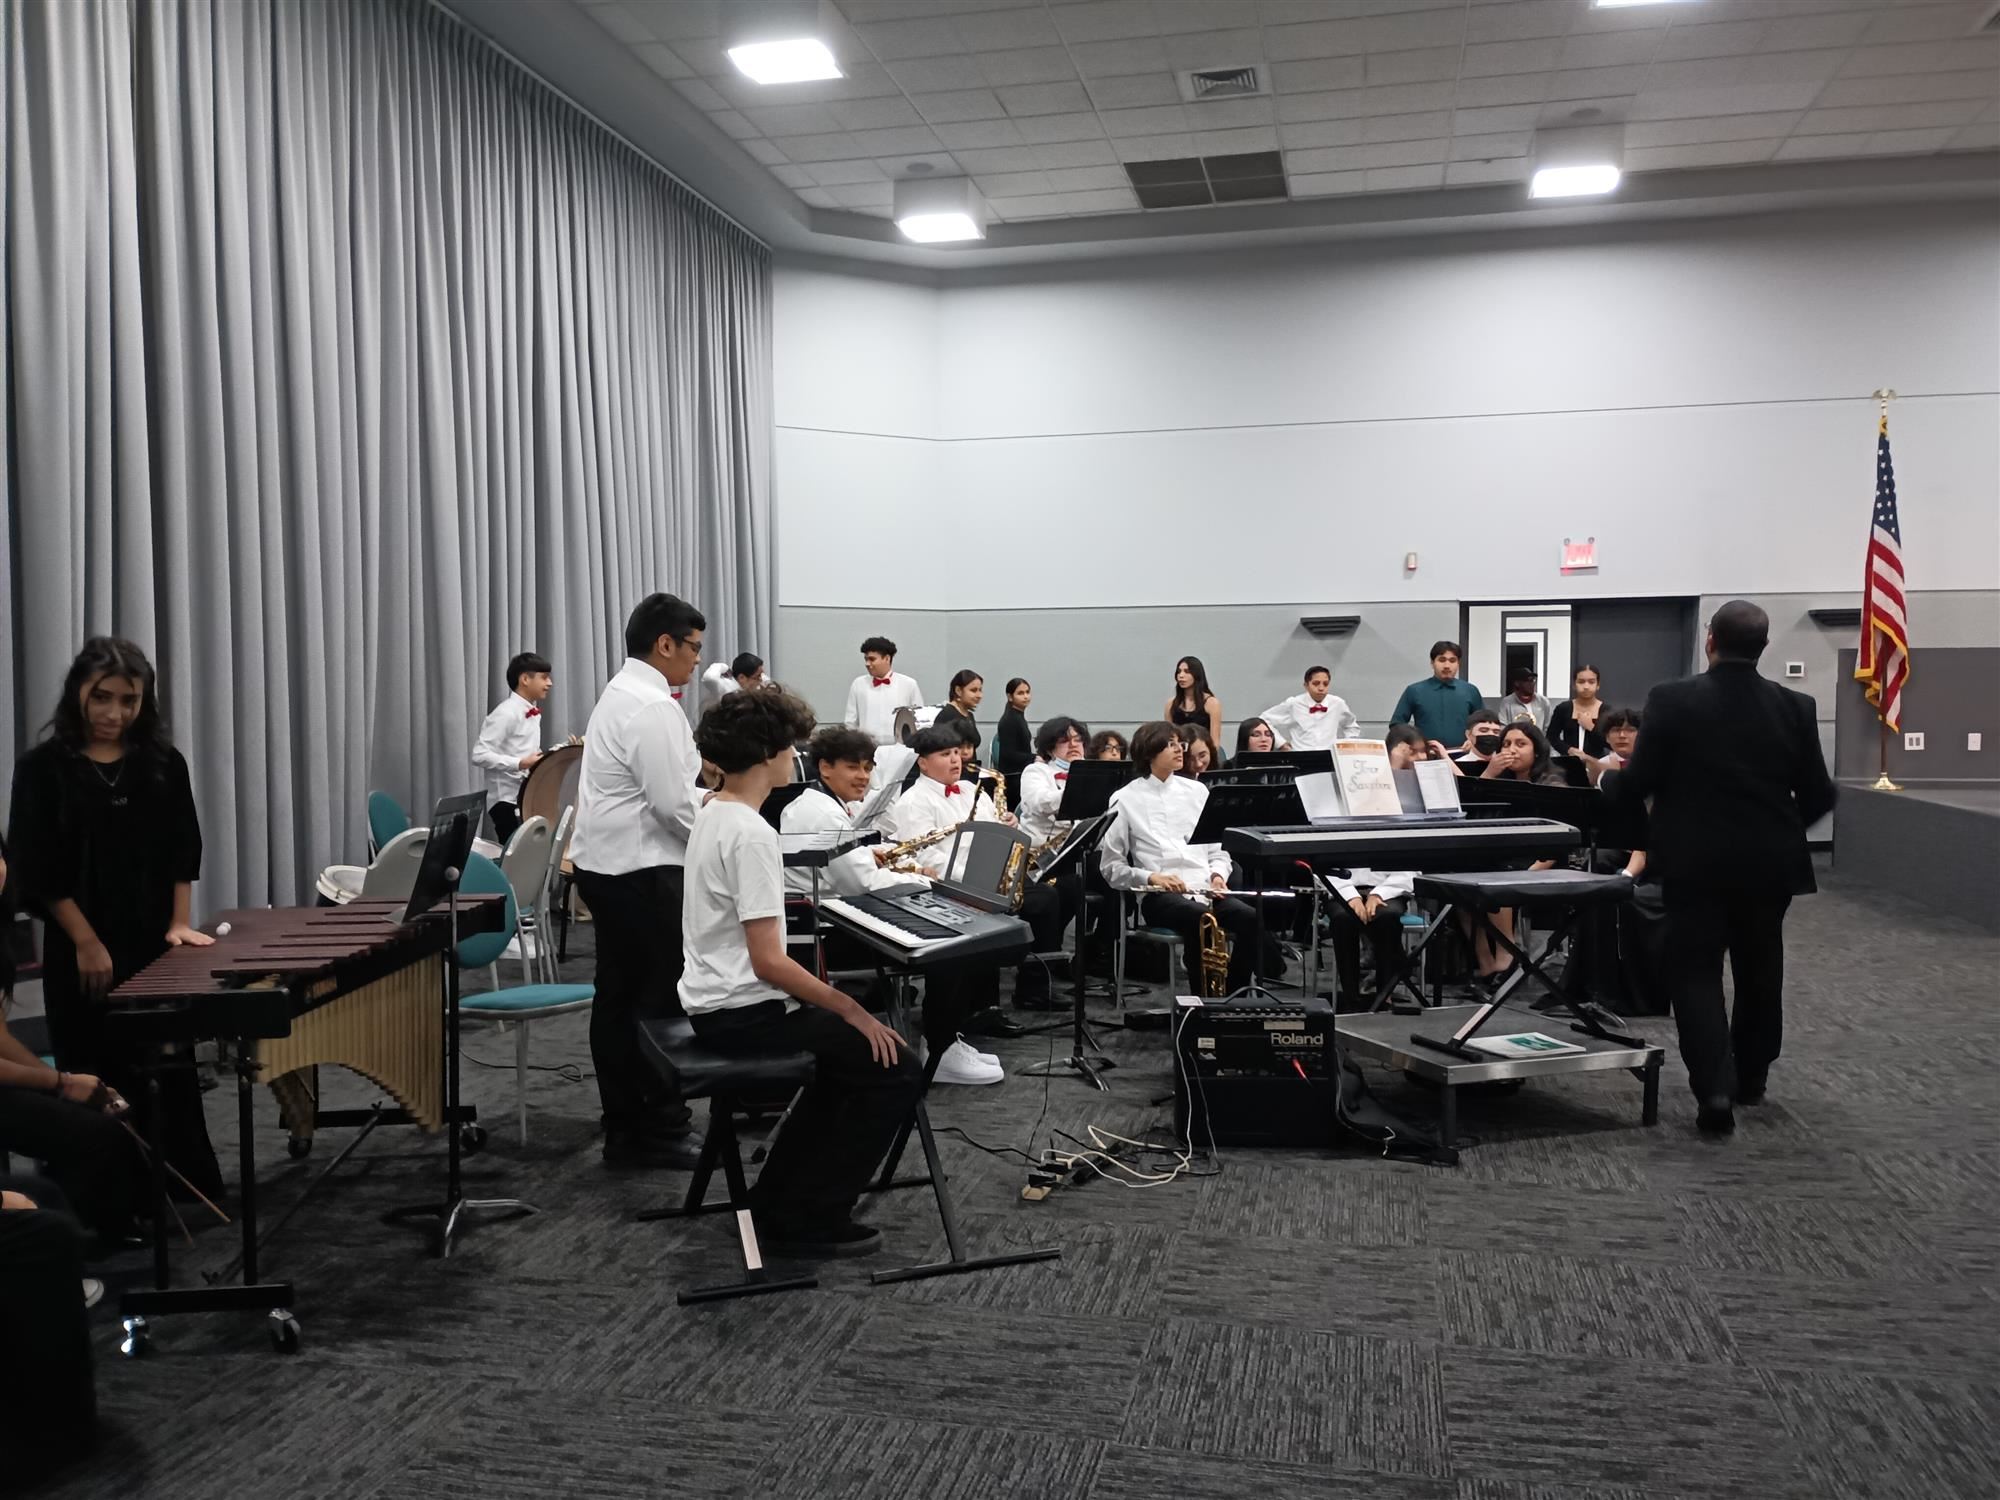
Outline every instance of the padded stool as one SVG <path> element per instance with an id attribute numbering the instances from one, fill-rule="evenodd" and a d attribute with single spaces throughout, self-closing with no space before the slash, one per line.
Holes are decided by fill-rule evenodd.
<path id="1" fill-rule="evenodd" d="M 739 1100 L 747 1097 L 762 1100 L 796 1091 L 812 1082 L 816 1059 L 806 1051 L 735 1058 L 703 1047 L 685 1016 L 640 1021 L 641 1054 L 687 1101 L 707 1097 L 710 1107 L 705 1142 L 683 1203 L 679 1207 L 643 1211 L 636 1218 L 646 1222 L 712 1213 L 734 1212 L 746 1267 L 743 1280 L 680 1291 L 676 1298 L 683 1305 L 817 1286 L 814 1275 L 774 1278 L 766 1270 L 757 1237 L 733 1114 Z M 714 1204 L 703 1201 L 719 1162 L 729 1190 L 728 1200 Z"/>

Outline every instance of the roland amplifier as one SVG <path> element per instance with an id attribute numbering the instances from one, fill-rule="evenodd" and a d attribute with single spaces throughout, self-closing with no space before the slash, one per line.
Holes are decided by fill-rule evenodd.
<path id="1" fill-rule="evenodd" d="M 1333 1143 L 1338 1080 L 1332 1003 L 1316 996 L 1299 1002 L 1181 999 L 1175 1013 L 1175 1080 L 1176 1126 L 1181 1139 L 1197 1146 L 1324 1146 Z"/>

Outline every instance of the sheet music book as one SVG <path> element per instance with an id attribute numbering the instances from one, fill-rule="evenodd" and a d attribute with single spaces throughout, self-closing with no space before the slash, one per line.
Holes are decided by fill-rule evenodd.
<path id="1" fill-rule="evenodd" d="M 1344 806 L 1332 771 L 1300 775 L 1294 783 L 1307 819 L 1313 823 L 1343 817 Z"/>
<path id="2" fill-rule="evenodd" d="M 1380 740 L 1341 740 L 1334 745 L 1334 773 L 1345 816 L 1399 816 L 1403 810 L 1391 770 L 1386 744 Z"/>
<path id="3" fill-rule="evenodd" d="M 1513 1060 L 1581 1053 L 1587 1050 L 1581 1045 L 1565 1042 L 1538 1032 L 1505 1035 L 1473 1036 L 1464 1045 L 1497 1058 Z"/>
<path id="4" fill-rule="evenodd" d="M 1442 812 L 1457 813 L 1462 812 L 1457 783 L 1460 779 L 1447 761 L 1418 761 L 1412 765 L 1425 812 Z"/>

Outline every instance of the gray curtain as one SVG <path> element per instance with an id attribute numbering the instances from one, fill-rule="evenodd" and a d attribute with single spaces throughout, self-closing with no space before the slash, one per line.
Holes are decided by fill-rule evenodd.
<path id="1" fill-rule="evenodd" d="M 360 857 L 366 792 L 381 787 L 417 810 L 441 793 L 477 786 L 469 747 L 513 651 L 537 648 L 555 663 L 552 728 L 578 730 L 617 659 L 624 615 L 644 593 L 665 588 L 698 602 L 716 652 L 767 648 L 770 638 L 771 281 L 767 248 L 422 0 L 3 0 L 6 65 L 0 116 L 4 240 L 0 595 L 12 640 L 0 686 L 0 744 L 13 754 L 40 733 L 72 654 L 89 633 L 129 635 L 154 655 L 176 739 L 190 757 L 209 852 L 199 906 L 298 901 L 323 863 Z"/>

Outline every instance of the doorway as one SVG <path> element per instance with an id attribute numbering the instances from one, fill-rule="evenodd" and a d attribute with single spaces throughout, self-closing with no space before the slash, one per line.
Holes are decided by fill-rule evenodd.
<path id="1" fill-rule="evenodd" d="M 1569 695 L 1573 669 L 1586 664 L 1599 669 L 1602 696 L 1609 705 L 1639 707 L 1653 686 L 1688 674 L 1693 668 L 1697 597 L 1657 597 L 1583 600 L 1574 603 L 1534 602 L 1471 603 L 1464 606 L 1465 675 L 1495 702 L 1508 691 L 1516 670 L 1536 672 L 1540 694 L 1557 704 Z"/>

